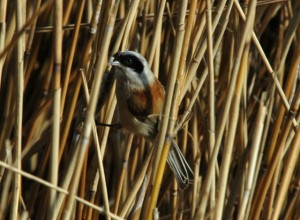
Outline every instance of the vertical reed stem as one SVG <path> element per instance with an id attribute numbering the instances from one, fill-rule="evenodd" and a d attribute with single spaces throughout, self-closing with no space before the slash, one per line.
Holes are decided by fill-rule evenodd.
<path id="1" fill-rule="evenodd" d="M 17 39 L 16 58 L 15 80 L 16 84 L 16 100 L 15 107 L 16 105 L 15 115 L 16 119 L 15 120 L 15 137 L 14 154 L 13 159 L 15 168 L 21 170 L 21 162 L 22 140 L 22 132 L 23 110 L 23 100 L 24 78 L 23 66 L 24 44 L 24 36 L 23 34 Z M 21 195 L 21 175 L 15 172 L 13 179 L 13 189 L 12 200 L 11 219 L 18 219 L 19 215 L 18 210 L 19 212 L 19 207 Z M 17 31 L 22 29 L 24 22 L 23 20 L 24 16 L 24 3 L 26 2 L 20 0 L 16 2 L 16 29 Z"/>

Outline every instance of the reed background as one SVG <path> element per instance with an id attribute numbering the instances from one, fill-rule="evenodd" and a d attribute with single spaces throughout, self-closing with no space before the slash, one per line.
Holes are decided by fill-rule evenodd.
<path id="1" fill-rule="evenodd" d="M 220 0 L 212 2 L 208 0 L 173 1 L 159 0 L 92 0 L 64 1 L 58 0 L 14 1 L 0 0 L 0 199 L 0 219 L 125 219 L 300 219 L 300 169 L 299 156 L 300 142 L 299 115 L 300 93 L 299 78 L 300 44 L 299 38 L 300 0 L 262 0 L 256 1 Z M 118 121 L 114 88 L 107 92 L 107 99 L 101 94 L 98 100 L 100 85 L 109 57 L 119 50 L 136 50 L 146 57 L 152 69 L 166 88 L 166 98 L 158 140 L 154 149 L 140 137 L 103 127 L 95 128 L 94 117 L 101 122 L 109 123 Z M 170 135 L 175 137 L 194 172 L 194 182 L 184 191 L 180 191 L 166 163 Z M 99 101 L 104 103 L 101 111 Z"/>

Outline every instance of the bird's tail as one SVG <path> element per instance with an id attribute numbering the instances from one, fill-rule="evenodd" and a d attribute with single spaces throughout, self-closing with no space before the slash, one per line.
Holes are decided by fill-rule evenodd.
<path id="1" fill-rule="evenodd" d="M 180 189 L 183 190 L 187 188 L 193 181 L 193 172 L 189 165 L 178 146 L 175 140 L 173 138 L 172 141 L 172 145 L 169 152 L 167 160 L 167 164 L 168 163 L 170 168 L 174 174 Z"/>

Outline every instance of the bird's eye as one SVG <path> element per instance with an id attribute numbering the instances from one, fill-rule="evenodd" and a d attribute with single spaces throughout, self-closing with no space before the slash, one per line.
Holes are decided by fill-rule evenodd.
<path id="1" fill-rule="evenodd" d="M 144 67 L 143 63 L 142 62 L 136 55 L 129 53 L 123 53 L 125 54 L 121 54 L 118 58 L 119 62 L 125 67 L 129 68 L 133 70 L 137 73 L 139 74 L 143 71 Z"/>
<path id="2" fill-rule="evenodd" d="M 132 58 L 127 58 L 127 62 L 128 64 L 132 64 L 133 61 Z"/>

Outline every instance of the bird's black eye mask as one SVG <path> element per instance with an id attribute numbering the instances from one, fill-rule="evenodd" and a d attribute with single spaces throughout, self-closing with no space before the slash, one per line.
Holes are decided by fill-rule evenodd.
<path id="1" fill-rule="evenodd" d="M 120 52 L 119 52 L 114 55 L 113 54 L 114 60 L 116 60 L 123 64 L 123 65 L 128 67 L 134 70 L 139 74 L 141 74 L 144 68 L 144 66 L 142 62 L 135 56 L 131 54 L 124 54 Z"/>

